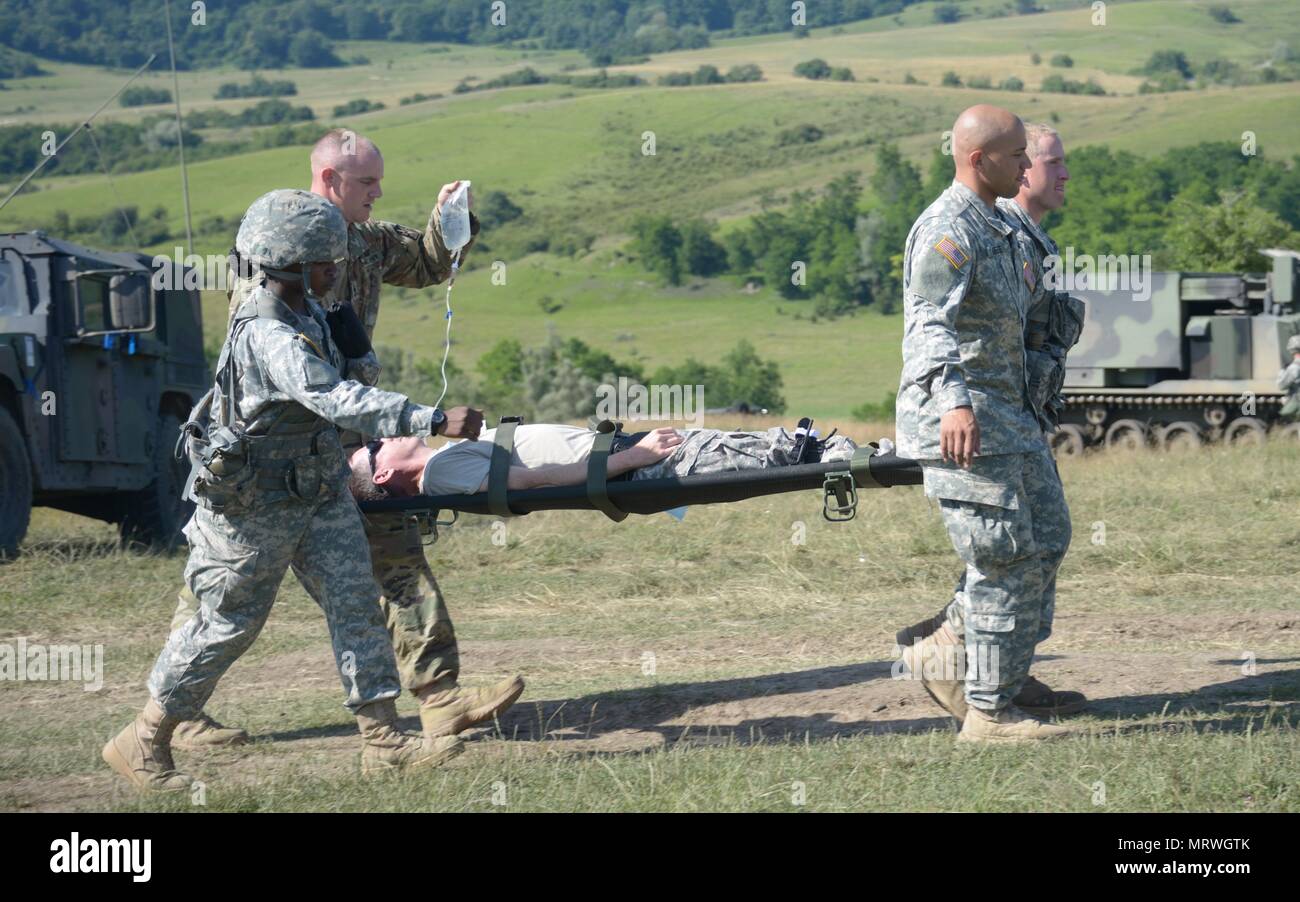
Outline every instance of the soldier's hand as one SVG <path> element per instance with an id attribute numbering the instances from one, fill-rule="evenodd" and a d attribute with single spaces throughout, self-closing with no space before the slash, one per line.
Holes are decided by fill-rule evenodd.
<path id="1" fill-rule="evenodd" d="M 965 406 L 955 408 L 942 416 L 940 423 L 940 446 L 941 458 L 945 461 L 950 460 L 962 468 L 969 469 L 973 458 L 978 454 L 980 441 L 978 424 L 970 407 Z"/>
<path id="2" fill-rule="evenodd" d="M 437 200 L 437 206 L 441 208 L 453 192 L 460 186 L 462 180 L 457 180 L 453 182 L 443 185 L 439 192 Z M 467 194 L 469 208 L 472 209 L 473 205 L 473 195 L 471 187 Z"/>
<path id="3" fill-rule="evenodd" d="M 483 412 L 466 406 L 458 406 L 445 411 L 445 419 L 439 428 L 438 433 L 450 438 L 464 438 L 476 440 L 479 436 L 483 423 Z"/>

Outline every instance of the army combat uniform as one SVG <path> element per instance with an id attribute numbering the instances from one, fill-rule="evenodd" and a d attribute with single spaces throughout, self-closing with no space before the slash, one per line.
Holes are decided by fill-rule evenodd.
<path id="1" fill-rule="evenodd" d="M 1280 416 L 1284 419 L 1292 420 L 1300 418 L 1300 361 L 1293 356 L 1300 352 L 1300 335 L 1290 337 L 1286 345 L 1286 352 L 1292 355 L 1292 360 L 1279 374 L 1277 381 L 1278 390 L 1285 393 L 1287 397 L 1280 410 Z"/>
<path id="2" fill-rule="evenodd" d="M 342 378 L 351 367 L 331 337 L 324 312 L 311 299 L 309 262 L 338 259 L 346 250 L 347 228 L 341 212 L 322 197 L 303 191 L 273 191 L 254 202 L 242 220 L 236 245 L 241 255 L 259 267 L 260 279 L 303 280 L 302 314 L 260 284 L 236 311 L 218 363 L 218 382 L 193 411 L 183 434 L 192 465 L 185 491 L 198 505 L 185 531 L 190 547 L 184 580 L 199 609 L 170 634 L 148 680 L 150 700 L 135 720 L 106 744 L 102 757 L 112 768 L 144 790 L 180 790 L 192 782 L 172 764 L 171 740 L 178 725 L 198 717 L 220 678 L 256 638 L 265 623 L 287 569 L 291 568 L 324 612 L 348 708 L 356 715 L 363 739 L 362 772 L 437 765 L 462 751 L 457 737 L 412 736 L 398 729 L 394 700 L 401 691 L 392 650 L 379 610 L 359 512 L 347 488 L 350 473 L 339 436 L 339 428 L 396 435 L 431 435 L 443 418 L 437 409 L 413 404 L 404 396 Z"/>
<path id="3" fill-rule="evenodd" d="M 957 180 L 913 224 L 904 257 L 905 321 L 902 374 L 897 404 L 897 453 L 918 460 L 923 468 L 926 496 L 937 498 L 949 536 L 966 569 L 948 613 L 948 627 L 965 644 L 967 668 L 964 683 L 965 704 L 989 713 L 1008 707 L 1025 681 L 1044 620 L 1045 595 L 1068 548 L 1071 534 L 1069 514 L 1058 474 L 1031 402 L 1025 335 L 1034 294 L 1039 287 L 1041 258 L 1028 235 Z M 963 405 L 971 408 L 979 428 L 980 451 L 967 471 L 940 459 L 939 428 L 941 416 Z"/>
<path id="4" fill-rule="evenodd" d="M 417 519 L 401 514 L 363 515 L 363 519 L 374 575 L 382 590 L 380 604 L 396 655 L 402 686 L 410 691 L 455 686 L 459 671 L 459 653 L 453 626 L 439 587 L 426 558 Z M 327 304 L 350 303 L 371 340 L 377 320 L 382 284 L 419 288 L 441 283 L 451 274 L 453 257 L 442 242 L 440 209 L 435 205 L 424 233 L 396 223 L 372 220 L 348 225 L 347 258 Z M 232 283 L 230 313 L 232 317 L 257 284 L 248 278 L 238 278 Z M 172 624 L 174 630 L 190 618 L 197 606 L 189 588 L 182 590 Z M 391 434 L 360 429 L 342 433 L 343 450 L 349 454 L 369 436 Z M 376 375 L 369 371 L 352 375 L 359 380 L 373 385 Z M 471 215 L 471 230 L 476 236 L 479 222 Z M 474 238 L 461 252 L 462 256 L 473 246 Z"/>

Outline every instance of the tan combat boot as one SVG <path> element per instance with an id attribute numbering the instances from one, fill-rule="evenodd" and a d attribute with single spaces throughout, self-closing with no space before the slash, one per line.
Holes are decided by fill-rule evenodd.
<path id="1" fill-rule="evenodd" d="M 1053 690 L 1032 676 L 1028 676 L 1020 691 L 1013 700 L 1013 704 L 1029 715 L 1040 717 L 1062 716 L 1079 712 L 1086 707 L 1087 699 L 1082 693 L 1075 691 L 1059 691 Z"/>
<path id="2" fill-rule="evenodd" d="M 919 678 L 922 686 L 935 702 L 959 722 L 964 722 L 967 714 L 963 679 L 937 679 L 934 671 L 946 671 L 951 663 L 964 661 L 964 654 L 957 651 L 965 646 L 947 623 L 944 613 L 939 614 L 896 633 L 896 641 L 902 651 L 901 658 L 908 672 L 915 678 Z M 945 672 L 941 676 L 952 675 Z"/>
<path id="3" fill-rule="evenodd" d="M 390 699 L 368 703 L 357 710 L 356 717 L 364 741 L 361 768 L 364 775 L 400 769 L 413 769 L 439 766 L 462 753 L 464 744 L 458 737 L 439 737 L 421 736 L 404 732 L 398 728 L 395 702 Z"/>
<path id="4" fill-rule="evenodd" d="M 246 743 L 249 735 L 244 729 L 227 727 L 205 713 L 201 712 L 196 718 L 179 723 L 172 736 L 171 745 L 175 748 L 191 750 L 222 746 L 231 746 Z"/>
<path id="5" fill-rule="evenodd" d="M 158 704 L 151 698 L 141 713 L 125 728 L 104 746 L 101 756 L 113 769 L 133 783 L 138 789 L 150 791 L 179 791 L 188 788 L 193 781 L 189 776 L 176 771 L 170 749 L 170 736 L 180 720 L 166 716 Z"/>
<path id="6" fill-rule="evenodd" d="M 958 738 L 958 742 L 995 743 L 1012 743 L 1040 741 L 1061 738 L 1069 734 L 1070 730 L 1064 726 L 1045 723 L 1029 716 L 1012 704 L 998 711 L 984 711 L 973 707 L 969 709 Z"/>
<path id="7" fill-rule="evenodd" d="M 477 689 L 467 689 L 457 686 L 445 691 L 432 694 L 422 700 L 420 714 L 423 729 L 426 735 L 435 737 L 457 734 L 479 723 L 492 719 L 507 709 L 519 698 L 525 687 L 523 679 L 516 675 L 491 686 Z"/>

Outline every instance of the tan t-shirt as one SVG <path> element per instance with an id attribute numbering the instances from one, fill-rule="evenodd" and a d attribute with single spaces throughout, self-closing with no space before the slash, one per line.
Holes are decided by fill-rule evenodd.
<path id="1" fill-rule="evenodd" d="M 488 476 L 496 429 L 487 429 L 480 434 L 480 439 L 451 442 L 435 450 L 425 467 L 421 491 L 425 495 L 475 494 Z M 561 425 L 526 424 L 516 427 L 511 466 L 534 467 L 574 463 L 586 460 L 590 454 L 596 433 L 586 428 Z"/>

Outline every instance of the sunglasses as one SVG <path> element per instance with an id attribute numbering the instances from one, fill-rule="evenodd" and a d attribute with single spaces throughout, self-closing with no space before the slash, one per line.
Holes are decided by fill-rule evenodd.
<path id="1" fill-rule="evenodd" d="M 365 446 L 368 452 L 370 469 L 372 477 L 376 474 L 376 456 L 383 443 L 383 439 L 375 439 L 368 442 Z"/>

